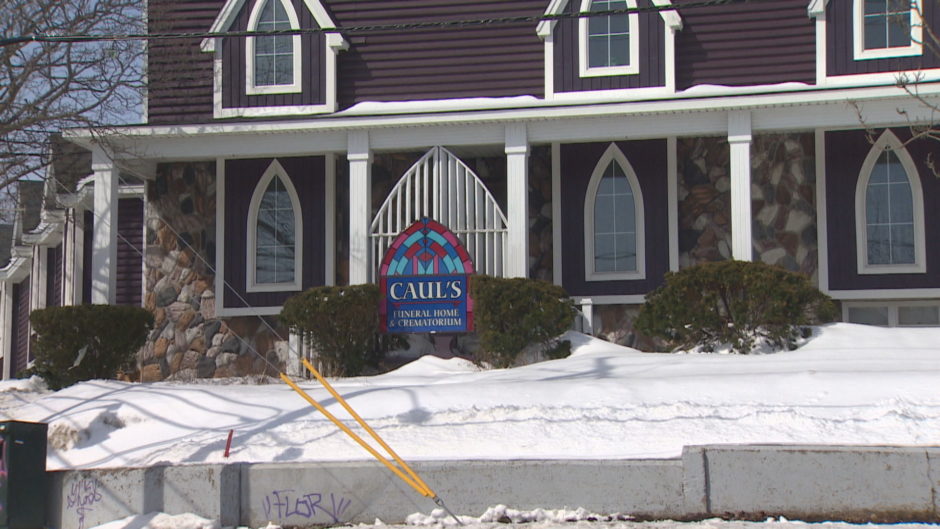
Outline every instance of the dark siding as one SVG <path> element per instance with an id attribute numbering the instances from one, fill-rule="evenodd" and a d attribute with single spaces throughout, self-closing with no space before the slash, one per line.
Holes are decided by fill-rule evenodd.
<path id="1" fill-rule="evenodd" d="M 849 0 L 830 0 L 827 9 L 827 74 L 834 75 L 861 74 L 923 69 L 940 67 L 940 58 L 926 50 L 924 56 L 860 60 L 854 60 L 853 38 L 854 39 L 852 18 L 853 14 L 853 2 Z M 940 28 L 940 11 L 935 1 L 928 0 L 923 3 L 925 19 L 929 22 L 929 27 Z"/>
<path id="2" fill-rule="evenodd" d="M 584 210 L 585 196 L 592 172 L 609 143 L 571 144 L 561 146 L 561 173 L 562 177 L 561 210 L 563 270 L 563 287 L 573 296 L 645 294 L 661 284 L 664 273 L 668 270 L 668 239 L 666 153 L 666 140 L 616 142 L 635 170 L 644 197 L 646 272 L 646 279 L 633 281 L 585 281 L 584 258 Z"/>
<path id="3" fill-rule="evenodd" d="M 306 34 L 301 37 L 302 61 L 302 92 L 292 94 L 246 95 L 246 39 L 241 37 L 224 39 L 222 48 L 223 62 L 223 97 L 222 104 L 224 108 L 233 108 L 323 104 L 325 100 L 325 34 Z M 314 28 L 318 27 L 313 17 L 302 0 L 293 0 L 293 6 L 298 15 L 302 28 Z M 255 3 L 262 0 L 247 1 L 230 29 L 234 31 L 246 31 L 248 27 L 249 17 Z"/>
<path id="4" fill-rule="evenodd" d="M 29 326 L 30 288 L 30 277 L 29 276 L 20 283 L 13 285 L 12 322 L 11 350 L 12 354 L 11 373 L 13 375 L 26 368 L 28 363 Z"/>
<path id="5" fill-rule="evenodd" d="M 351 48 L 339 54 L 338 73 L 338 95 L 340 108 L 363 101 L 395 101 L 477 97 L 497 97 L 527 95 L 541 96 L 544 92 L 543 43 L 536 33 L 537 21 L 523 23 L 478 25 L 437 29 L 402 29 L 345 34 Z M 444 2 L 428 0 L 393 1 L 383 0 L 332 0 L 325 2 L 339 27 L 483 19 L 517 16 L 538 16 L 548 5 L 544 0 L 487 0 L 475 2 Z"/>
<path id="6" fill-rule="evenodd" d="M 117 248 L 115 304 L 120 305 L 141 306 L 142 298 L 143 264 L 142 260 L 143 244 L 143 200 L 139 198 L 126 198 L 119 201 L 118 210 L 118 235 Z"/>
<path id="7" fill-rule="evenodd" d="M 225 179 L 225 226 L 224 271 L 227 287 L 224 294 L 225 308 L 234 308 L 281 306 L 288 297 L 297 292 L 246 293 L 247 280 L 246 269 L 248 214 L 251 199 L 257 184 L 273 159 L 226 160 Z M 325 284 L 324 255 L 325 227 L 324 194 L 325 157 L 278 158 L 296 189 L 302 210 L 303 228 L 302 289 Z"/>
<path id="8" fill-rule="evenodd" d="M 211 121 L 213 112 L 213 54 L 200 51 L 201 38 L 186 38 L 148 41 L 148 123 L 153 124 L 202 123 Z M 207 32 L 224 3 L 224 0 L 150 0 L 148 4 L 150 31 L 154 33 L 168 32 L 175 33 Z"/>
<path id="9" fill-rule="evenodd" d="M 683 29 L 677 32 L 676 50 L 677 72 L 677 88 L 682 89 L 701 84 L 714 84 L 740 86 L 789 82 L 815 83 L 815 22 L 807 15 L 807 0 L 765 0 L 759 2 L 722 5 L 713 4 L 692 8 L 680 8 L 679 12 L 683 19 Z M 680 6 L 696 0 L 677 0 L 674 4 Z"/>
<path id="10" fill-rule="evenodd" d="M 665 24 L 659 13 L 655 11 L 639 13 L 639 55 L 640 61 L 639 74 L 581 78 L 579 71 L 579 20 L 575 18 L 562 19 L 556 25 L 554 36 L 555 40 L 554 63 L 556 92 L 586 91 L 665 86 Z M 580 1 L 570 0 L 566 9 L 567 13 L 574 14 L 579 11 Z M 647 7 L 651 4 L 645 0 L 639 0 L 638 7 Z"/>
<path id="11" fill-rule="evenodd" d="M 923 274 L 874 274 L 858 275 L 857 270 L 857 254 L 855 220 L 855 192 L 861 166 L 872 147 L 864 131 L 826 132 L 826 186 L 829 269 L 829 285 L 832 290 L 916 288 L 940 288 L 940 182 L 926 165 L 929 155 L 937 156 L 940 150 L 934 141 L 912 142 L 907 148 L 917 167 L 924 194 L 924 205 L 927 273 Z M 902 142 L 911 134 L 904 129 L 892 129 Z"/>
<path id="12" fill-rule="evenodd" d="M 56 307 L 61 306 L 62 302 L 63 251 L 63 245 L 61 244 L 47 249 L 46 305 L 48 307 Z"/>
<path id="13" fill-rule="evenodd" d="M 86 210 L 84 213 L 83 234 L 83 247 L 82 270 L 82 304 L 91 304 L 91 277 L 92 263 L 94 215 L 91 211 Z"/>

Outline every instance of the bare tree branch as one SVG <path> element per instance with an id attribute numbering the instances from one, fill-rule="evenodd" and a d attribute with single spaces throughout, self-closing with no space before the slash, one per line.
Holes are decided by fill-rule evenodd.
<path id="1" fill-rule="evenodd" d="M 23 42 L 0 47 L 0 192 L 26 177 L 41 177 L 49 159 L 51 134 L 68 128 L 81 127 L 95 130 L 118 124 L 139 122 L 144 84 L 144 44 L 138 41 L 94 41 L 74 43 Z M 86 35 L 91 36 L 146 31 L 144 4 L 138 0 L 0 0 L 0 35 L 11 37 L 34 35 Z"/>

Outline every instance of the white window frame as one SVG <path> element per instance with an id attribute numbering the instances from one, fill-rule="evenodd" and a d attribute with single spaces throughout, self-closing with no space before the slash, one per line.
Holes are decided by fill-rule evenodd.
<path id="1" fill-rule="evenodd" d="M 271 292 L 300 291 L 302 284 L 303 226 L 299 197 L 289 176 L 276 158 L 271 163 L 256 186 L 249 207 L 247 224 L 246 287 L 246 292 Z M 265 192 L 275 177 L 280 179 L 290 198 L 294 214 L 295 251 L 294 256 L 294 281 L 290 283 L 257 283 L 256 278 L 257 232 L 258 216 L 261 202 Z"/>
<path id="2" fill-rule="evenodd" d="M 592 77 L 639 74 L 639 27 L 638 14 L 633 12 L 628 14 L 630 53 L 629 64 L 620 66 L 594 67 L 589 67 L 589 17 L 583 16 L 579 18 L 579 67 L 580 77 Z M 590 11 L 593 0 L 582 0 L 580 10 L 582 14 Z M 636 0 L 625 0 L 629 9 L 637 9 Z"/>
<path id="3" fill-rule="evenodd" d="M 255 42 L 257 37 L 249 37 L 245 38 L 246 54 L 246 94 L 251 95 L 298 93 L 302 91 L 301 75 L 302 63 L 302 44 L 300 35 L 292 35 L 293 53 L 292 83 L 280 85 L 255 85 Z M 253 7 L 249 18 L 248 31 L 256 31 L 263 7 L 269 2 L 279 2 L 286 11 L 292 29 L 300 29 L 300 24 L 297 14 L 289 0 L 257 0 Z"/>
<path id="4" fill-rule="evenodd" d="M 925 230 L 923 191 L 916 165 L 905 147 L 893 132 L 885 130 L 871 148 L 861 168 L 857 182 L 855 195 L 857 263 L 858 274 L 892 274 L 901 273 L 910 274 L 926 272 Z M 868 246 L 866 199 L 868 186 L 873 169 L 885 150 L 890 150 L 896 155 L 904 170 L 909 182 L 913 204 L 914 242 L 914 264 L 900 264 L 874 265 L 868 263 Z"/>
<path id="5" fill-rule="evenodd" d="M 584 208 L 585 281 L 641 280 L 645 278 L 646 251 L 645 244 L 645 215 L 643 195 L 634 169 L 624 154 L 615 143 L 611 143 L 600 158 L 594 169 L 586 191 Z M 595 269 L 594 236 L 595 238 L 594 213 L 597 190 L 607 168 L 612 163 L 617 163 L 623 171 L 632 190 L 635 204 L 636 248 L 636 271 L 597 272 Z"/>
<path id="6" fill-rule="evenodd" d="M 864 44 L 864 0 L 853 0 L 853 43 L 855 60 L 864 60 L 922 55 L 923 51 L 922 38 L 923 33 L 922 6 L 921 0 L 911 0 L 911 12 L 910 16 L 911 28 L 911 45 L 902 47 L 889 47 L 873 49 L 865 49 Z"/>

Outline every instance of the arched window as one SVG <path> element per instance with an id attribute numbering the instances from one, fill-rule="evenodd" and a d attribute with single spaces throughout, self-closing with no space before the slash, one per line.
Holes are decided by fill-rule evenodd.
<path id="1" fill-rule="evenodd" d="M 926 271 L 924 251 L 923 193 L 916 167 L 904 146 L 891 131 L 885 131 L 874 145 L 863 163 L 856 189 L 856 223 L 859 273 L 922 273 Z"/>
<path id="2" fill-rule="evenodd" d="M 638 15 L 634 13 L 614 13 L 614 14 L 584 17 L 579 20 L 580 75 L 583 77 L 634 74 L 639 72 L 638 32 L 639 28 Z M 581 12 L 600 12 L 630 9 L 636 7 L 636 0 L 582 0 Z"/>
<path id="3" fill-rule="evenodd" d="M 299 35 L 268 35 L 246 38 L 246 93 L 251 94 L 287 93 L 300 91 L 301 55 L 301 39 Z M 258 0 L 251 13 L 248 27 L 250 31 L 267 32 L 282 30 L 299 29 L 298 17 L 289 0 Z"/>
<path id="4" fill-rule="evenodd" d="M 248 221 L 247 292 L 300 290 L 301 285 L 302 241 L 302 222 L 300 205 L 296 190 L 279 162 L 274 160 L 258 183 L 249 206 Z"/>
<path id="5" fill-rule="evenodd" d="M 632 166 L 618 147 L 612 143 L 601 157 L 592 174 L 585 197 L 585 274 L 588 281 L 639 279 L 645 278 L 645 259 L 644 212 L 642 192 Z"/>

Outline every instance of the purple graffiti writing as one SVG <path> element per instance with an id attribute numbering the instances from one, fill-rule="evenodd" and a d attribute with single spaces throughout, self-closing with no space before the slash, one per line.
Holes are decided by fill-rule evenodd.
<path id="1" fill-rule="evenodd" d="M 79 519 L 78 524 L 78 529 L 84 529 L 85 516 L 87 512 L 93 510 L 93 505 L 101 501 L 102 496 L 98 489 L 99 485 L 98 481 L 94 479 L 80 479 L 72 483 L 67 498 L 67 508 L 75 511 Z"/>
<path id="2" fill-rule="evenodd" d="M 339 523 L 343 514 L 351 504 L 350 500 L 332 493 L 328 495 L 317 493 L 296 494 L 292 488 L 284 490 L 275 490 L 264 498 L 263 505 L 266 517 L 272 520 L 272 515 L 276 515 L 277 521 L 293 517 L 302 517 L 308 520 L 320 513 L 330 517 L 332 523 Z"/>

